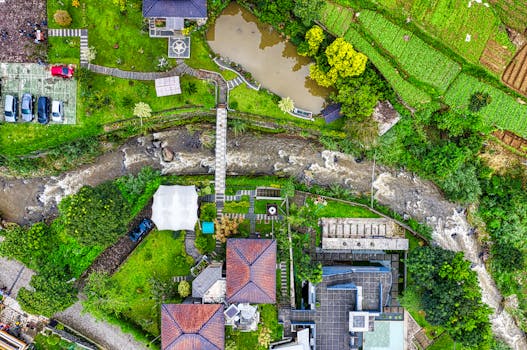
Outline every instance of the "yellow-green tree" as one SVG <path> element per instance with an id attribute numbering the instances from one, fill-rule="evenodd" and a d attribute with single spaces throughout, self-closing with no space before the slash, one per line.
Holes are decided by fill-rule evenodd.
<path id="1" fill-rule="evenodd" d="M 307 52 L 303 53 L 303 55 L 312 56 L 316 55 L 319 49 L 320 45 L 323 41 L 325 39 L 325 35 L 323 31 L 319 26 L 316 25 L 306 32 L 305 38 L 309 48 Z"/>
<path id="2" fill-rule="evenodd" d="M 310 71 L 310 78 L 316 81 L 318 85 L 325 87 L 329 87 L 333 85 L 334 85 L 335 82 L 329 79 L 328 75 L 316 64 L 314 64 L 309 67 Z"/>
<path id="3" fill-rule="evenodd" d="M 347 42 L 342 38 L 337 38 L 327 47 L 325 51 L 327 62 L 330 68 L 325 72 L 319 65 L 316 68 L 310 67 L 310 77 L 318 83 L 319 85 L 327 87 L 334 85 L 338 79 L 357 76 L 363 73 L 366 67 L 367 57 L 362 53 L 356 51 L 351 44 Z"/>

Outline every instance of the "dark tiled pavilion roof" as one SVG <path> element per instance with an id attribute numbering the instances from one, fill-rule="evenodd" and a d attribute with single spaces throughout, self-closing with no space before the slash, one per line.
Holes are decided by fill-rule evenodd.
<path id="1" fill-rule="evenodd" d="M 143 17 L 169 17 L 192 18 L 203 18 L 207 17 L 207 0 L 143 0 Z"/>
<path id="2" fill-rule="evenodd" d="M 225 341 L 223 305 L 213 304 L 162 304 L 161 311 L 161 334 L 162 350 L 223 350 Z"/>
<path id="3" fill-rule="evenodd" d="M 226 269 L 227 287 L 227 291 L 226 295 L 228 303 L 258 303 L 260 304 L 276 302 L 276 241 L 264 239 L 227 239 L 227 265 Z"/>
<path id="4" fill-rule="evenodd" d="M 342 116 L 341 113 L 341 104 L 339 103 L 334 103 L 329 105 L 320 112 L 320 113 L 324 118 L 326 123 L 329 123 L 340 118 Z"/>

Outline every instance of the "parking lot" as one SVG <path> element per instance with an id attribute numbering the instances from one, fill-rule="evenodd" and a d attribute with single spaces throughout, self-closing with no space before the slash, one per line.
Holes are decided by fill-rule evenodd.
<path id="1" fill-rule="evenodd" d="M 50 71 L 50 66 L 46 65 L 10 63 L 0 63 L 1 87 L 1 106 L 4 107 L 5 95 L 11 95 L 18 96 L 20 101 L 24 93 L 31 93 L 36 101 L 41 96 L 46 96 L 53 100 L 59 100 L 64 102 L 64 120 L 63 124 L 76 124 L 76 109 L 77 81 L 74 79 L 65 79 L 58 77 L 52 77 Z M 34 111 L 35 117 L 34 121 L 36 124 L 36 102 Z M 1 120 L 4 121 L 4 114 L 1 112 Z M 22 122 L 19 114 L 18 123 Z"/>

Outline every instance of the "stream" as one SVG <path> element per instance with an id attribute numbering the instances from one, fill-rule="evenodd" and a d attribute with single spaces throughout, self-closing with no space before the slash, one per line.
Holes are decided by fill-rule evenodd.
<path id="1" fill-rule="evenodd" d="M 212 150 L 190 148 L 188 141 L 193 136 L 184 127 L 130 140 L 118 149 L 101 156 L 93 163 L 58 176 L 24 179 L 0 179 L 0 211 L 5 219 L 25 224 L 42 220 L 57 213 L 57 204 L 63 196 L 77 192 L 84 184 L 95 185 L 128 173 L 136 173 L 142 167 L 148 165 L 161 170 L 164 174 L 198 174 L 214 172 L 214 154 Z M 491 318 L 493 332 L 515 349 L 527 350 L 527 344 L 524 334 L 515 324 L 511 316 L 500 307 L 502 297 L 485 267 L 478 257 L 480 247 L 474 235 L 469 235 L 470 227 L 463 209 L 444 199 L 441 193 L 431 182 L 423 180 L 410 173 L 381 166 L 376 166 L 373 184 L 376 200 L 402 215 L 406 214 L 433 227 L 433 242 L 446 249 L 465 252 L 465 257 L 474 264 L 482 288 L 483 300 L 495 310 Z M 325 150 L 311 141 L 300 138 L 284 136 L 243 134 L 235 137 L 229 133 L 227 147 L 227 168 L 230 175 L 274 174 L 289 175 L 311 184 L 329 185 L 339 183 L 357 193 L 368 194 L 372 185 L 372 163 L 368 161 L 358 163 L 349 155 Z M 163 161 L 160 153 L 163 146 L 174 152 L 174 159 L 170 162 Z"/>

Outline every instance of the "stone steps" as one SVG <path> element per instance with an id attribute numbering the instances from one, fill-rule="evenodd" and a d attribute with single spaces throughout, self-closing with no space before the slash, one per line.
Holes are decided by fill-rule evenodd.
<path id="1" fill-rule="evenodd" d="M 227 81 L 227 87 L 230 91 L 231 90 L 240 85 L 244 83 L 244 82 L 238 75 L 237 77 L 231 80 Z"/>
<path id="2" fill-rule="evenodd" d="M 48 36 L 53 37 L 80 37 L 82 34 L 83 29 L 48 29 Z"/>

